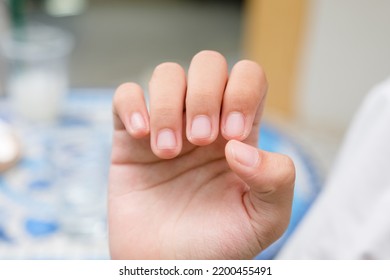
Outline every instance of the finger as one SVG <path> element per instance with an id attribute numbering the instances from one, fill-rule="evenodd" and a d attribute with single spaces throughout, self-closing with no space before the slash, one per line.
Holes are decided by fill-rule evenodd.
<path id="1" fill-rule="evenodd" d="M 264 248 L 280 237 L 287 227 L 290 218 L 294 184 L 295 180 L 295 168 L 293 162 L 286 156 L 278 154 L 262 151 L 254 147 L 235 140 L 232 140 L 227 143 L 225 152 L 228 163 L 231 168 L 250 188 L 243 198 L 244 204 L 256 230 L 263 247 Z"/>
<path id="2" fill-rule="evenodd" d="M 186 100 L 186 121 L 187 125 L 186 130 L 187 139 L 192 143 L 196 145 L 206 145 L 211 143 L 217 138 L 219 131 L 219 123 L 221 103 L 228 75 L 227 64 L 225 58 L 219 53 L 212 51 L 203 51 L 194 56 L 188 72 L 188 84 Z"/>
<path id="3" fill-rule="evenodd" d="M 115 93 L 113 101 L 114 124 L 114 128 L 117 130 L 126 129 L 131 136 L 135 138 L 140 138 L 147 135 L 149 132 L 149 118 L 146 106 L 143 92 L 140 86 L 134 83 L 124 83 L 118 87 Z"/>
<path id="4" fill-rule="evenodd" d="M 156 67 L 149 85 L 150 97 L 150 115 L 151 137 L 151 147 L 153 151 L 158 157 L 166 159 L 172 158 L 176 156 L 180 153 L 182 146 L 182 132 L 183 110 L 186 85 L 186 78 L 185 73 L 182 67 L 175 63 L 163 63 Z"/>
<path id="5" fill-rule="evenodd" d="M 221 126 L 221 132 L 224 138 L 228 140 L 232 139 L 243 140 L 247 138 L 251 131 L 254 123 L 259 123 L 263 107 L 261 103 L 264 99 L 267 88 L 267 83 L 264 72 L 260 66 L 256 63 L 248 60 L 244 60 L 237 63 L 232 70 L 226 88 L 223 100 Z"/>

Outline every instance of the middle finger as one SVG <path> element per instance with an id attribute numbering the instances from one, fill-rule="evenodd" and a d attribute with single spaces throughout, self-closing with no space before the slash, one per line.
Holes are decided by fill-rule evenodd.
<path id="1" fill-rule="evenodd" d="M 202 51 L 193 57 L 188 73 L 186 104 L 186 121 L 187 125 L 186 130 L 187 139 L 192 143 L 196 145 L 206 145 L 211 143 L 217 138 L 219 131 L 219 121 L 221 108 L 221 104 L 228 76 L 228 70 L 227 63 L 224 57 L 217 52 L 211 51 Z"/>

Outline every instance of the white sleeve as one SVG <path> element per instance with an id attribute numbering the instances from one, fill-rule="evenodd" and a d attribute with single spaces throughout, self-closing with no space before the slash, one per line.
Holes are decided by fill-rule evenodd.
<path id="1" fill-rule="evenodd" d="M 390 259 L 390 78 L 370 92 L 355 117 L 345 139 L 335 164 L 324 188 L 306 216 L 280 252 L 277 258 L 282 259 Z"/>

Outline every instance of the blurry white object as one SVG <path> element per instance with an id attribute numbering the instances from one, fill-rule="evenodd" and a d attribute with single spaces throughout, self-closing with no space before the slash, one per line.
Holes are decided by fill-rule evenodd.
<path id="1" fill-rule="evenodd" d="M 2 43 L 2 51 L 8 62 L 7 91 L 13 108 L 17 114 L 27 119 L 35 121 L 51 121 L 55 120 L 60 111 L 64 97 L 67 91 L 68 79 L 67 67 L 68 57 L 73 45 L 72 37 L 58 28 L 41 25 L 30 25 L 19 30 L 15 30 L 5 37 Z"/>
<path id="2" fill-rule="evenodd" d="M 43 121 L 50 121 L 55 119 L 61 110 L 61 106 L 67 90 L 67 85 L 66 76 L 58 73 L 52 73 L 44 71 L 32 70 L 16 74 L 9 78 L 8 89 L 11 104 L 16 112 L 29 119 Z"/>
<path id="3" fill-rule="evenodd" d="M 88 0 L 69 0 L 65 1 L 61 0 L 45 0 L 45 8 L 48 13 L 53 16 L 59 16 L 57 17 L 66 16 L 78 15 L 81 14 L 86 9 Z"/>
<path id="4" fill-rule="evenodd" d="M 370 92 L 356 116 L 348 132 L 333 170 L 325 187 L 309 212 L 281 252 L 277 257 L 281 259 L 390 259 L 390 78 Z"/>
<path id="5" fill-rule="evenodd" d="M 20 147 L 18 142 L 10 127 L 4 122 L 0 120 L 0 172 L 5 170 L 12 166 L 17 160 L 19 158 L 20 154 Z"/>

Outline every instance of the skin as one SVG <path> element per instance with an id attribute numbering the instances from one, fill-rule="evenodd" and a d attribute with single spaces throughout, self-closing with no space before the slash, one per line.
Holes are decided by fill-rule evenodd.
<path id="1" fill-rule="evenodd" d="M 180 65 L 173 63 L 163 63 L 156 67 L 149 83 L 150 107 L 148 112 L 143 91 L 136 83 L 127 83 L 118 87 L 113 100 L 114 127 L 108 198 L 109 210 L 109 231 L 110 251 L 113 259 L 249 259 L 254 257 L 282 235 L 289 223 L 295 177 L 294 163 L 287 156 L 271 153 L 257 149 L 260 120 L 264 105 L 267 88 L 267 82 L 262 68 L 254 62 L 247 60 L 238 61 L 229 74 L 225 57 L 213 51 L 202 51 L 194 56 L 187 74 Z"/>

